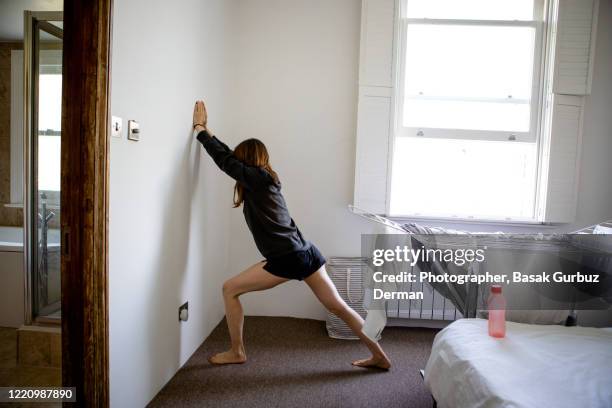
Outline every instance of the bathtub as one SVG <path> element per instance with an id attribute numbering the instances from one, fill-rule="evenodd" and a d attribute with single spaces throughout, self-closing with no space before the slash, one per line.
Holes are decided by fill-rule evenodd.
<path id="1" fill-rule="evenodd" d="M 18 227 L 5 227 L 1 226 L 0 229 L 0 252 L 23 252 L 23 229 Z"/>
<path id="2" fill-rule="evenodd" d="M 0 252 L 23 252 L 23 229 L 20 227 L 12 227 L 0 226 Z M 58 229 L 48 229 L 48 247 L 50 250 L 59 248 L 60 246 L 59 242 L 60 234 Z"/>
<path id="3" fill-rule="evenodd" d="M 24 300 L 25 284 L 24 277 L 23 234 L 23 229 L 15 227 L 0 227 L 0 326 L 17 328 L 24 324 Z"/>
<path id="4" fill-rule="evenodd" d="M 25 279 L 23 245 L 23 229 L 18 227 L 6 227 L 0 226 L 0 327 L 12 327 L 17 328 L 23 325 L 25 321 Z M 49 230 L 48 237 L 48 248 L 50 252 L 59 252 L 60 245 L 59 242 L 60 235 L 58 230 Z M 50 283 L 53 287 L 59 288 L 59 275 L 56 282 Z"/>

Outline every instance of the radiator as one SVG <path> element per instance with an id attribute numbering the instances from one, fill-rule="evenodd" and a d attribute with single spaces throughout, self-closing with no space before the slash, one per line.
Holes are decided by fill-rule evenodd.
<path id="1" fill-rule="evenodd" d="M 439 293 L 428 284 L 429 283 L 415 283 L 407 284 L 402 290 L 413 292 L 419 291 L 423 293 L 423 300 L 388 300 L 386 304 L 386 313 L 387 317 L 392 318 L 419 320 L 452 321 L 463 317 L 462 315 L 451 302 Z"/>

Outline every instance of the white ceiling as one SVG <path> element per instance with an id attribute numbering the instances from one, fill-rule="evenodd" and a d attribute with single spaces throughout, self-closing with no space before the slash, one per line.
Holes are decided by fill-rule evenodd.
<path id="1" fill-rule="evenodd" d="M 19 41 L 23 39 L 23 13 L 25 10 L 36 11 L 59 11 L 63 10 L 63 0 L 0 0 L 0 41 Z"/>

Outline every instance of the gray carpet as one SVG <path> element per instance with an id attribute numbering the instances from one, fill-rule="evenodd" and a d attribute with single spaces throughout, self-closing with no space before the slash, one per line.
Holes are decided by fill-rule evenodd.
<path id="1" fill-rule="evenodd" d="M 349 365 L 352 360 L 368 356 L 367 349 L 357 341 L 333 340 L 326 335 L 325 322 L 303 319 L 266 317 L 247 317 L 245 321 L 245 338 L 248 360 L 244 365 L 211 366 L 206 358 L 213 353 L 225 350 L 229 343 L 229 336 L 223 320 L 188 361 L 150 403 L 150 407 L 390 407 L 432 408 L 432 401 L 417 370 L 425 366 L 437 330 L 410 328 L 386 328 L 381 343 L 394 364 L 389 372 L 359 368 Z"/>

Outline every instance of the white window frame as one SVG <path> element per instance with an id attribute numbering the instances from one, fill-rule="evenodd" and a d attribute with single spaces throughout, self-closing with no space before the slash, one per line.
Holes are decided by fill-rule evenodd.
<path id="1" fill-rule="evenodd" d="M 398 54 L 396 61 L 396 80 L 397 98 L 394 127 L 396 137 L 425 137 L 459 139 L 506 141 L 510 140 L 522 142 L 536 142 L 538 138 L 542 103 L 543 88 L 541 79 L 542 75 L 544 10 L 543 0 L 534 0 L 534 13 L 537 20 L 482 20 L 448 19 L 409 18 L 405 16 L 407 0 L 401 0 L 400 5 L 399 22 L 397 43 L 400 48 L 395 50 Z M 535 37 L 532 90 L 530 100 L 524 102 L 536 101 L 531 105 L 530 128 L 528 132 L 450 129 L 403 127 L 402 119 L 405 96 L 404 92 L 405 70 L 406 40 L 407 28 L 409 24 L 463 25 L 468 26 L 492 26 L 531 27 L 535 29 Z M 510 103 L 516 103 L 519 99 L 508 99 L 478 98 L 471 101 Z M 413 99 L 428 99 L 427 95 Z M 420 130 L 425 136 L 417 134 Z M 457 100 L 468 101 L 468 99 L 455 99 Z M 444 98 L 435 98 L 439 100 Z"/>
<path id="2" fill-rule="evenodd" d="M 399 9 L 396 20 L 393 73 L 394 91 L 391 102 L 393 106 L 391 123 L 393 131 L 389 135 L 389 150 L 387 174 L 386 214 L 390 213 L 395 137 L 416 137 L 470 140 L 500 141 L 510 143 L 536 143 L 536 184 L 533 217 L 496 219 L 473 217 L 461 217 L 422 214 L 392 215 L 396 219 L 425 219 L 494 222 L 542 223 L 539 215 L 541 202 L 541 159 L 542 129 L 546 104 L 546 93 L 547 85 L 545 76 L 547 63 L 545 52 L 547 45 L 546 32 L 544 20 L 548 13 L 549 2 L 545 0 L 534 0 L 534 20 L 484 20 L 408 18 L 406 14 L 408 0 L 397 0 L 396 5 Z M 407 28 L 409 24 L 443 24 L 452 25 L 531 27 L 535 28 L 531 101 L 530 127 L 529 132 L 502 131 L 405 127 L 402 122 L 404 109 L 405 92 L 404 92 Z M 516 103 L 517 99 L 509 99 L 498 102 L 511 102 Z M 477 101 L 493 101 L 484 98 Z"/>

